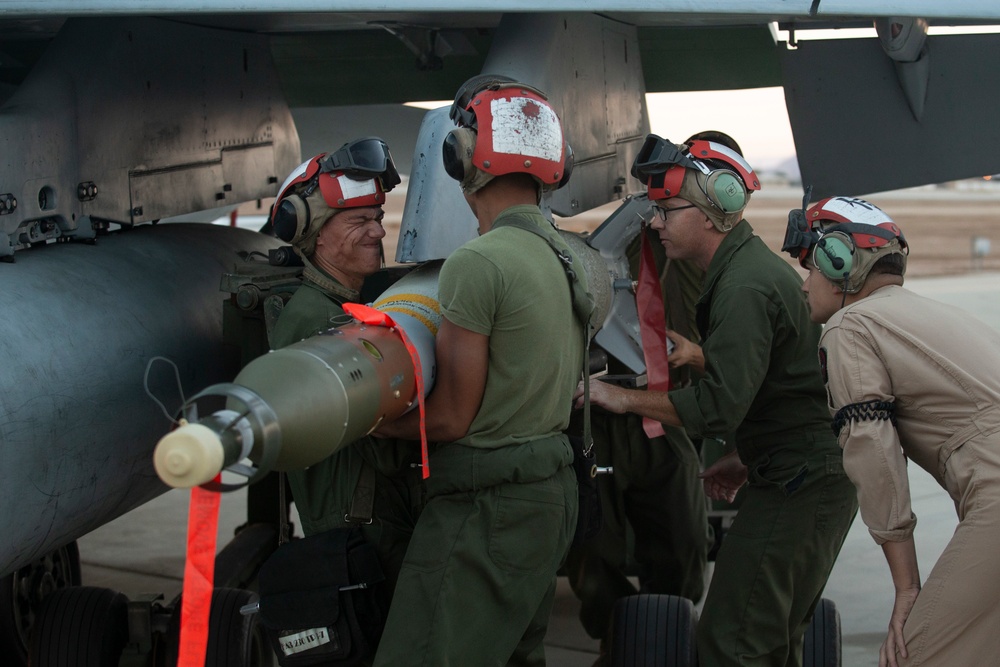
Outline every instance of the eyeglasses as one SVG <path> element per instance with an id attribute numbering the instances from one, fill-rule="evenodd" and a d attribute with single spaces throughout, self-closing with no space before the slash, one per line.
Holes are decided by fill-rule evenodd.
<path id="1" fill-rule="evenodd" d="M 671 208 L 665 208 L 653 203 L 652 210 L 653 208 L 654 217 L 665 222 L 668 214 L 674 212 L 696 207 L 696 205 L 692 204 Z"/>

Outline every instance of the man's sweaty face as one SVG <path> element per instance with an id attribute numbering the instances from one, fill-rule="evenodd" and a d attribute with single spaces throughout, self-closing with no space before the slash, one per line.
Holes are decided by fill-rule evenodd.
<path id="1" fill-rule="evenodd" d="M 381 206 L 340 210 L 324 224 L 317 238 L 317 247 L 316 254 L 324 268 L 331 272 L 347 286 L 355 289 L 359 288 L 364 278 L 374 273 L 380 268 L 381 258 L 381 241 L 386 233 L 382 225 L 384 214 Z"/>

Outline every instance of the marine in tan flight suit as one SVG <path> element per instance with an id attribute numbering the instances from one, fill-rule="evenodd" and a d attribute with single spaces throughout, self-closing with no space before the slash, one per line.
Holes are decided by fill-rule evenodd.
<path id="1" fill-rule="evenodd" d="M 882 210 L 862 200 L 840 197 L 820 201 L 804 217 L 791 215 L 785 250 L 798 246 L 798 256 L 810 273 L 804 285 L 814 321 L 827 323 L 820 344 L 834 429 L 844 450 L 844 468 L 858 489 L 861 516 L 876 542 L 882 546 L 897 591 L 887 637 L 880 651 L 880 665 L 973 665 L 993 662 L 1000 653 L 1000 456 L 1000 334 L 961 310 L 917 295 L 902 287 L 907 247 L 899 228 Z M 907 473 L 908 459 L 928 471 L 954 500 L 960 522 L 949 544 L 921 588 L 914 542 L 916 518 L 912 512 Z"/>

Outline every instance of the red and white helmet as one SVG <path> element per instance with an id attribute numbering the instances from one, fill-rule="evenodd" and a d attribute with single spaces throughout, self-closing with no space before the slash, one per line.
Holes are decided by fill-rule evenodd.
<path id="1" fill-rule="evenodd" d="M 631 174 L 646 185 L 648 198 L 652 201 L 680 196 L 699 206 L 721 231 L 729 231 L 740 218 L 752 192 L 761 189 L 759 178 L 739 152 L 719 142 L 701 139 L 696 139 L 686 144 L 675 144 L 654 134 L 649 134 L 631 166 Z"/>
<path id="2" fill-rule="evenodd" d="M 494 177 L 514 173 L 530 174 L 544 190 L 556 189 L 567 181 L 572 168 L 572 152 L 564 138 L 561 122 L 544 94 L 534 88 L 501 76 L 483 75 L 469 80 L 460 90 L 452 107 L 451 117 L 460 127 L 447 135 L 443 149 L 444 166 L 448 174 L 461 182 L 465 192 L 475 192 Z"/>

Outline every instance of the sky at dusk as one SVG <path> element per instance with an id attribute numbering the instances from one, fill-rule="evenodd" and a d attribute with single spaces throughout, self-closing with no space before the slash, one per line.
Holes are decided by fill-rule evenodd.
<path id="1" fill-rule="evenodd" d="M 757 169 L 775 167 L 794 155 L 795 151 L 782 87 L 760 89 L 674 93 L 655 93 L 647 95 L 647 104 L 652 132 L 674 142 L 680 142 L 696 132 L 707 130 L 717 130 L 729 134 L 739 143 L 748 162 Z"/>

